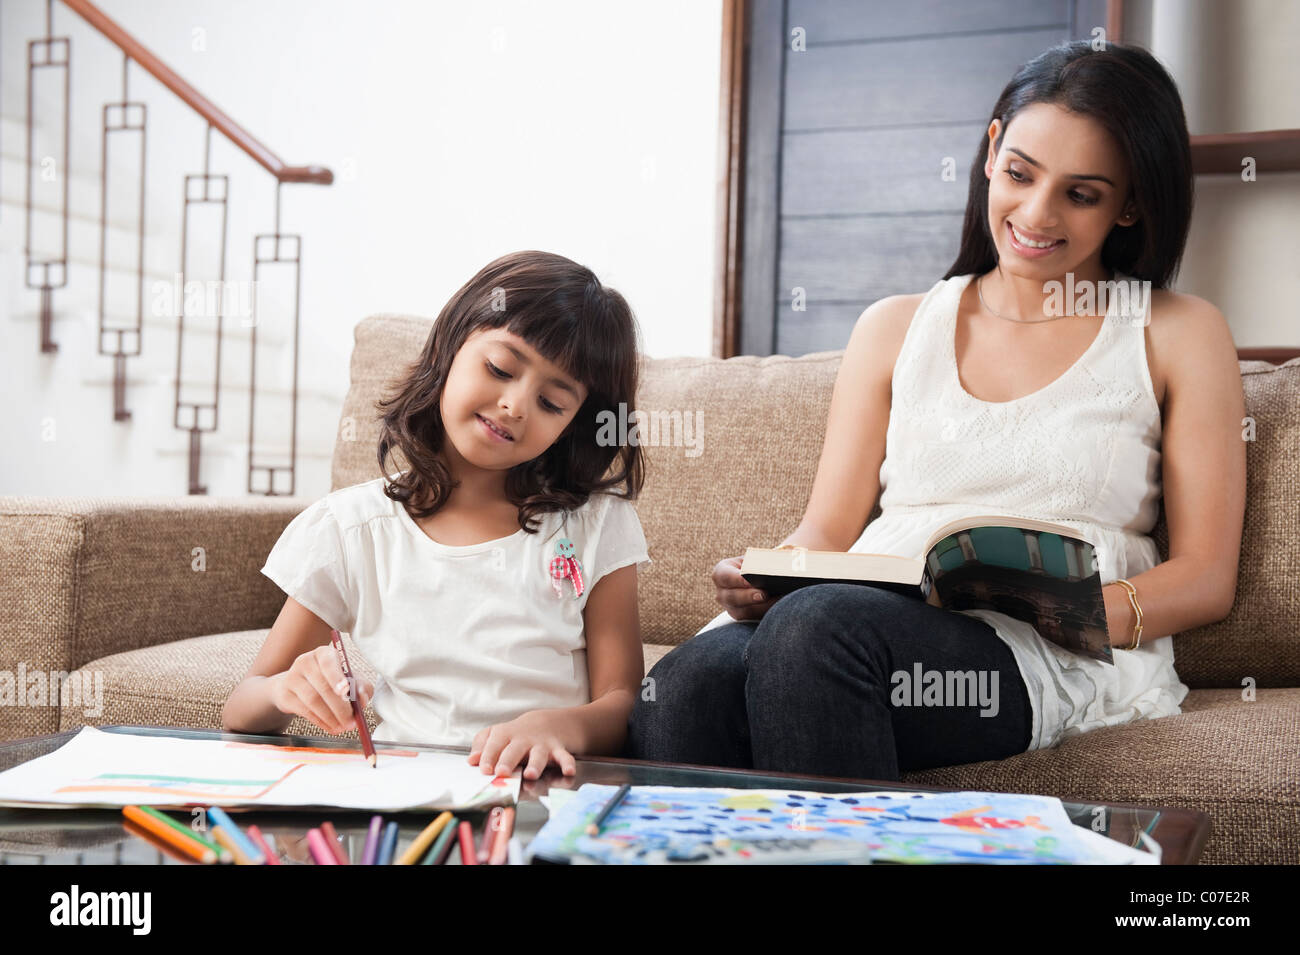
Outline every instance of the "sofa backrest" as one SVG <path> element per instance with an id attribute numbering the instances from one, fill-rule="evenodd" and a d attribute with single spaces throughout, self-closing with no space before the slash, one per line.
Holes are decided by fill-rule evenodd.
<path id="1" fill-rule="evenodd" d="M 657 439 L 643 435 L 647 483 L 635 504 L 654 563 L 639 579 L 639 604 L 643 641 L 661 644 L 682 643 L 720 611 L 709 575 L 719 559 L 742 554 L 746 546 L 775 546 L 796 527 L 806 506 L 820 455 L 831 394 L 842 351 L 800 356 L 644 359 L 636 408 L 660 423 Z M 1226 620 L 1175 636 L 1176 669 L 1189 686 L 1240 686 L 1246 676 L 1262 687 L 1300 685 L 1300 644 L 1295 625 L 1300 613 L 1300 358 L 1279 367 L 1262 362 L 1241 362 L 1248 414 L 1255 422 L 1254 440 L 1248 442 L 1248 497 L 1237 602 Z M 430 319 L 380 314 L 366 319 L 356 327 L 349 388 L 333 460 L 332 487 L 338 489 L 378 477 L 376 400 L 422 349 L 433 323 Z M 1163 559 L 1168 559 L 1168 538 L 1163 509 L 1153 534 Z"/>

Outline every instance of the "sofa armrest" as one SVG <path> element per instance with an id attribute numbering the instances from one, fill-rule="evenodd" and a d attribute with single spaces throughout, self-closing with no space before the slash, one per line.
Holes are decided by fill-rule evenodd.
<path id="1" fill-rule="evenodd" d="M 19 690 L 20 701 L 3 700 L 21 682 L 45 681 L 47 695 L 51 674 L 75 670 L 101 657 L 190 637 L 271 627 L 286 598 L 259 570 L 285 526 L 313 501 L 300 497 L 209 498 L 198 496 L 158 498 L 91 498 L 0 496 L 0 687 L 0 727 L 0 739 L 56 731 L 58 723 L 58 701 L 38 702 L 37 694 Z"/>

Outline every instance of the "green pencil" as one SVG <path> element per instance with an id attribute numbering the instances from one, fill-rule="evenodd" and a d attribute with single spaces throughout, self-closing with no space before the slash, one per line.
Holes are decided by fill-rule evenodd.
<path id="1" fill-rule="evenodd" d="M 141 805 L 140 809 L 170 826 L 172 828 L 188 836 L 216 853 L 220 862 L 228 862 L 230 854 L 223 846 L 201 835 L 196 831 L 181 824 L 166 814 L 149 806 Z"/>
<path id="2" fill-rule="evenodd" d="M 452 820 L 446 825 L 422 860 L 420 865 L 441 865 L 448 854 L 451 843 L 458 830 L 458 819 L 453 816 Z"/>

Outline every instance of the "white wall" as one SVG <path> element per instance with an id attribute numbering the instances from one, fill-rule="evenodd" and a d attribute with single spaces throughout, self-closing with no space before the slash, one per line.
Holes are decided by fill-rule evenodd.
<path id="1" fill-rule="evenodd" d="M 341 0 L 99 0 L 104 11 L 289 163 L 321 163 L 336 171 L 335 185 L 284 187 L 283 228 L 303 234 L 301 383 L 322 407 L 304 441 L 317 456 L 300 458 L 299 495 L 327 493 L 329 460 L 356 322 L 377 311 L 435 316 L 450 294 L 490 259 L 530 247 L 561 253 L 589 266 L 626 295 L 637 314 L 649 355 L 709 354 L 711 335 L 721 0 L 632 3 L 582 2 L 345 2 Z M 56 383 L 58 362 L 71 362 L 72 338 L 90 336 L 83 309 L 80 322 L 62 314 L 54 327 L 65 354 L 40 356 L 32 317 L 2 316 L 5 344 L 0 370 L 12 387 L 30 366 L 45 369 L 8 394 L 0 425 L 0 493 L 184 494 L 184 434 L 170 430 L 170 387 L 132 389 L 132 408 L 147 400 L 163 408 L 154 441 L 126 446 L 120 432 L 145 426 L 114 424 L 106 404 L 112 392 Z M 132 66 L 131 93 L 149 102 L 150 223 L 170 237 L 150 252 L 151 269 L 169 276 L 179 264 L 181 176 L 202 166 L 203 125 L 170 92 Z M 98 177 L 100 105 L 120 95 L 121 56 L 76 15 L 55 3 L 55 33 L 73 36 L 73 172 Z M 213 166 L 232 175 L 228 279 L 251 278 L 252 234 L 272 227 L 272 177 L 227 142 L 214 138 Z M 2 6 L 4 153 L 21 153 L 24 143 L 9 141 L 24 113 L 26 41 L 43 32 L 44 0 L 5 0 Z M 205 474 L 212 495 L 244 494 L 243 460 L 233 454 L 227 466 Z M 241 442 L 248 431 L 244 413 L 222 413 L 222 429 Z M 58 405 L 58 441 L 42 441 L 40 423 Z M 232 377 L 248 364 L 247 348 L 229 344 Z M 16 218 L 12 203 L 0 223 L 12 246 Z M 98 256 L 98 238 L 78 239 L 87 258 Z M 5 195 L 22 194 L 6 167 Z"/>
<path id="2" fill-rule="evenodd" d="M 1131 0 L 1126 6 L 1125 39 L 1144 45 L 1161 60 L 1178 84 L 1192 135 L 1300 128 L 1300 3 L 1290 0 Z M 1196 185 L 1196 203 L 1188 245 L 1176 287 L 1214 302 L 1226 315 L 1238 347 L 1300 345 L 1300 172 L 1258 174 L 1254 181 L 1243 181 L 1240 174 L 1199 176 Z"/>

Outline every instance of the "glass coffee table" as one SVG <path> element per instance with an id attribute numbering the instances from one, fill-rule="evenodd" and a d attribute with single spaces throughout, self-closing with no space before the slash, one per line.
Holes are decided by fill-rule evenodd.
<path id="1" fill-rule="evenodd" d="M 886 782 L 794 775 L 605 758 L 577 760 L 577 774 L 567 778 L 552 766 L 538 780 L 522 782 L 514 832 L 526 846 L 549 818 L 538 798 L 558 789 L 576 789 L 585 784 L 808 790 L 826 793 L 881 790 L 937 792 L 942 789 Z M 83 865 L 182 864 L 182 860 L 124 831 L 121 810 L 49 810 L 0 807 L 0 864 L 79 864 Z M 1075 823 L 1137 848 L 1144 832 L 1161 846 L 1163 864 L 1188 864 L 1197 861 L 1209 832 L 1209 816 L 1196 810 L 1127 805 L 1064 802 L 1064 808 Z M 263 832 L 272 834 L 282 864 L 312 864 L 305 837 L 308 829 L 330 819 L 354 862 L 360 859 L 372 811 L 331 808 L 232 812 L 241 825 L 256 823 Z M 118 725 L 98 727 L 102 731 L 213 740 L 217 739 L 278 745 L 357 748 L 357 740 L 331 737 L 257 736 L 168 727 Z M 0 772 L 53 751 L 76 735 L 76 730 L 0 743 Z M 385 820 L 396 820 L 400 827 L 398 854 L 415 839 L 436 814 L 421 812 L 383 813 Z M 403 744 L 403 748 L 468 754 L 468 747 Z M 457 814 L 472 821 L 479 833 L 486 812 Z M 447 864 L 459 864 L 459 851 L 453 848 Z"/>

